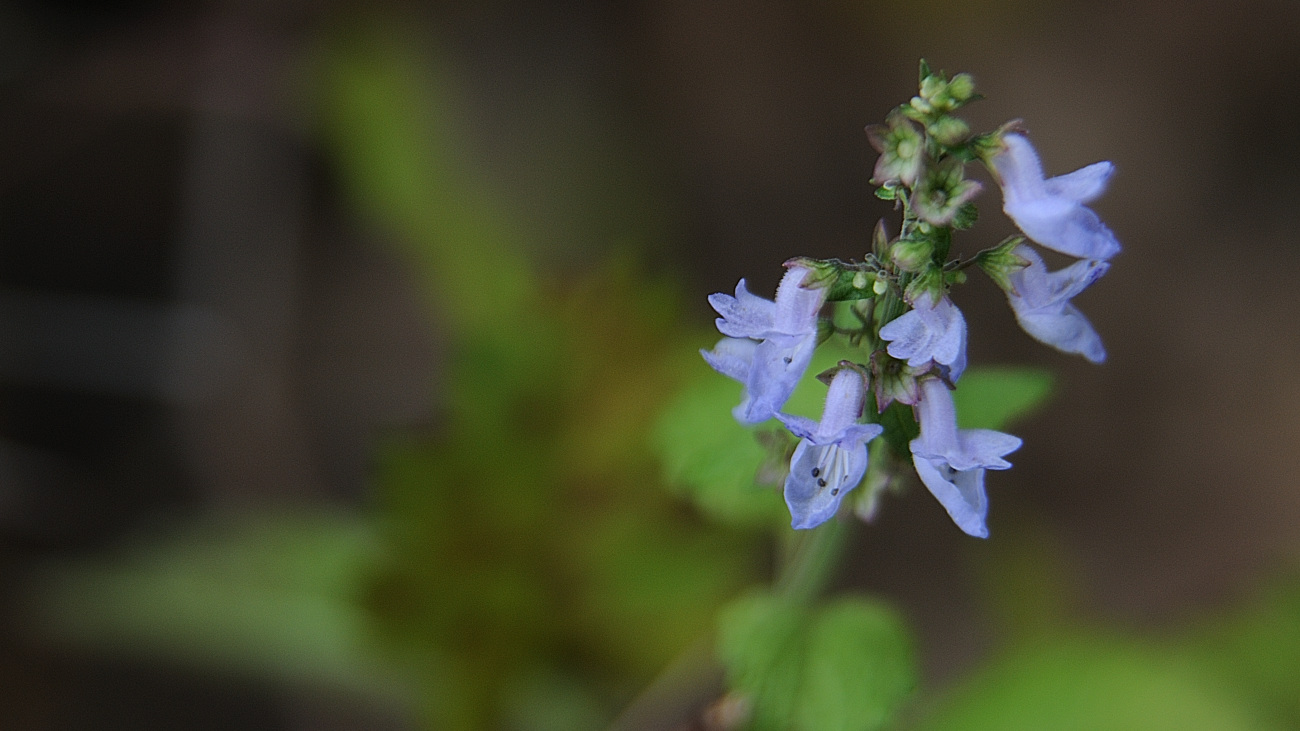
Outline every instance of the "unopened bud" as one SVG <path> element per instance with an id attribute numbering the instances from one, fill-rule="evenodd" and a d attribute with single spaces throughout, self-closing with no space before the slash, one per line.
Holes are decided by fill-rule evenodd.
<path id="1" fill-rule="evenodd" d="M 919 272 L 931 263 L 934 253 L 933 243 L 928 239 L 903 239 L 895 243 L 891 249 L 891 259 L 899 269 L 909 272 Z"/>

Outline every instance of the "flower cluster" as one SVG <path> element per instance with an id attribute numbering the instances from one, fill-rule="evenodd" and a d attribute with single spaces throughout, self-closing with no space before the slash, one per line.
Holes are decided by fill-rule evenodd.
<path id="1" fill-rule="evenodd" d="M 791 258 L 773 301 L 751 294 L 742 279 L 733 294 L 709 296 L 723 340 L 702 356 L 715 370 L 744 384 L 742 400 L 732 413 L 743 424 L 758 424 L 774 417 L 800 439 L 791 456 L 783 490 L 795 529 L 812 528 L 834 517 L 849 494 L 863 482 L 874 487 L 858 493 L 859 513 L 871 512 L 879 495 L 868 493 L 894 481 L 868 478 L 869 459 L 890 459 L 890 451 L 869 448 L 878 436 L 910 460 L 917 476 L 966 534 L 987 537 L 984 471 L 1010 468 L 1004 457 L 1022 444 L 1019 438 L 996 431 L 958 428 L 952 393 L 966 368 L 967 329 L 964 317 L 950 297 L 953 287 L 966 281 L 965 269 L 976 265 L 1004 290 L 1016 319 L 1030 336 L 1059 350 L 1102 363 L 1106 351 L 1093 326 L 1070 300 L 1102 276 L 1121 245 L 1087 204 L 1103 192 L 1114 167 L 1102 161 L 1065 175 L 1045 179 L 1038 156 L 1017 121 L 985 134 L 974 134 L 954 112 L 978 98 L 970 75 L 934 73 L 922 62 L 919 94 L 866 131 L 879 156 L 872 179 L 878 197 L 894 202 L 902 218 L 898 235 L 890 238 L 882 221 L 862 262 Z M 1002 190 L 1003 210 L 1023 233 L 965 259 L 950 256 L 954 232 L 970 228 L 978 217 L 972 201 L 983 186 L 965 176 L 967 164 L 981 162 Z M 860 362 L 845 360 L 818 377 L 829 385 L 820 422 L 781 411 L 807 370 L 818 344 L 841 335 L 864 352 Z M 1028 241 L 1078 260 L 1052 272 Z M 835 310 L 847 310 L 856 325 L 844 327 Z"/>

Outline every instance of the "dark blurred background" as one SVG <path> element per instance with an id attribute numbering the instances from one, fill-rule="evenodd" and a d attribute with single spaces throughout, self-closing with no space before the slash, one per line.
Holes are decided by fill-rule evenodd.
<path id="1" fill-rule="evenodd" d="M 868 185 L 875 155 L 861 130 L 914 93 L 917 60 L 974 75 L 985 100 L 968 109 L 976 130 L 1021 117 L 1052 175 L 1108 158 L 1119 170 L 1097 210 L 1127 247 L 1107 277 L 1080 299 L 1111 353 L 1101 368 L 1045 349 L 1019 332 L 998 290 L 978 280 L 956 293 L 970 326 L 971 362 L 1041 365 L 1058 372 L 1058 397 L 1018 431 L 1027 439 L 1013 470 L 990 478 L 992 540 L 970 541 L 922 493 L 888 501 L 875 525 L 860 533 L 841 583 L 866 588 L 901 606 L 919 638 L 926 687 L 943 687 L 991 652 L 1003 629 L 987 576 L 1027 543 L 1068 567 L 1071 612 L 1143 633 L 1230 605 L 1295 562 L 1300 546 L 1300 498 L 1290 465 L 1300 442 L 1300 386 L 1296 385 L 1300 195 L 1300 6 L 1288 0 L 1073 2 L 594 2 L 278 2 L 0 2 L 0 593 L 12 617 L 0 629 L 0 727 L 25 729 L 198 728 L 286 729 L 415 728 L 415 714 L 400 701 L 357 700 L 271 680 L 93 649 L 34 628 L 24 598 L 46 566 L 110 553 L 140 536 L 209 516 L 321 508 L 347 515 L 371 510 L 374 444 L 382 435 L 437 427 L 447 326 L 424 294 L 408 249 L 351 202 L 335 136 L 323 132 L 331 52 L 358 48 L 354 28 L 375 28 L 419 49 L 450 94 L 444 110 L 460 163 L 516 225 L 530 264 L 556 289 L 613 256 L 633 252 L 646 276 L 670 280 L 682 296 L 684 327 L 709 327 L 705 296 L 747 277 L 754 292 L 771 294 L 789 256 L 861 257 L 875 221 L 892 213 Z M 981 248 L 1012 232 L 992 186 L 977 201 L 984 219 L 961 247 Z"/>

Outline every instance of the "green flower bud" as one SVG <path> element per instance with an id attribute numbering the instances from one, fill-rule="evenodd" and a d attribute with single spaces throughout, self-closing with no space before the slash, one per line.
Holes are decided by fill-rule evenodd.
<path id="1" fill-rule="evenodd" d="M 970 133 L 970 129 L 966 122 L 956 117 L 944 115 L 927 126 L 927 132 L 942 145 L 949 147 L 958 145 L 965 141 Z"/>
<path id="2" fill-rule="evenodd" d="M 934 254 L 934 244 L 928 239 L 922 238 L 920 239 L 905 239 L 895 242 L 891 249 L 890 256 L 895 265 L 901 270 L 914 273 L 919 272 L 931 264 Z"/>
<path id="3" fill-rule="evenodd" d="M 975 88 L 974 81 L 970 74 L 966 73 L 960 73 L 955 75 L 948 83 L 947 93 L 955 102 L 964 103 L 970 101 L 975 98 Z"/>
<path id="4" fill-rule="evenodd" d="M 884 221 L 883 219 L 878 222 L 873 231 L 872 242 L 872 252 L 876 259 L 880 261 L 888 261 L 890 244 L 886 230 Z"/>

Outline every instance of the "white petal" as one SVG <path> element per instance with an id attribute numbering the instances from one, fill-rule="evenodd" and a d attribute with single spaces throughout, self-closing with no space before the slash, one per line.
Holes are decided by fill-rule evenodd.
<path id="1" fill-rule="evenodd" d="M 1003 192 L 1004 200 L 1007 204 L 1017 201 L 1041 199 L 1047 195 L 1040 161 L 1036 152 L 1027 138 L 1017 134 L 1009 134 L 1002 137 L 1006 149 L 992 159 Z"/>
<path id="2" fill-rule="evenodd" d="M 786 414 L 782 412 L 778 412 L 776 416 L 794 435 L 802 439 L 811 439 L 818 429 L 818 422 L 810 418 L 799 416 Z"/>
<path id="3" fill-rule="evenodd" d="M 761 339 L 765 337 L 772 331 L 776 306 L 773 301 L 754 295 L 747 290 L 745 280 L 741 279 L 736 288 L 734 297 L 721 293 L 716 293 L 709 296 L 708 301 L 721 317 L 716 321 L 719 331 L 728 336 Z"/>
<path id="4" fill-rule="evenodd" d="M 920 382 L 921 398 L 914 408 L 920 428 L 920 436 L 912 441 L 911 446 L 913 453 L 927 457 L 946 460 L 961 453 L 961 446 L 958 436 L 955 408 L 951 392 L 943 382 L 935 378 L 927 378 Z"/>
<path id="5" fill-rule="evenodd" d="M 959 431 L 959 438 L 965 463 L 950 462 L 951 466 L 960 471 L 976 467 L 988 469 L 1008 469 L 1012 464 L 1001 458 L 1017 449 L 1024 443 L 1016 436 L 989 429 L 964 429 Z"/>
<path id="6" fill-rule="evenodd" d="M 931 361 L 951 367 L 955 372 L 954 381 L 965 367 L 966 327 L 961 311 L 945 296 L 938 303 L 932 304 L 928 298 L 918 299 L 914 304 L 914 308 L 888 323 L 880 331 L 882 339 L 890 342 L 887 351 L 892 357 L 907 361 L 911 367 L 921 367 Z"/>
<path id="7" fill-rule="evenodd" d="M 1009 198 L 1004 205 L 1004 211 L 1030 239 L 1049 249 L 1078 258 L 1108 260 L 1121 251 L 1120 243 L 1092 210 L 1058 196 L 1012 202 Z"/>
<path id="8" fill-rule="evenodd" d="M 723 338 L 717 343 L 712 351 L 700 350 L 701 354 L 709 365 L 720 373 L 743 383 L 747 382 L 758 343 L 754 340 L 735 338 Z"/>
<path id="9" fill-rule="evenodd" d="M 816 332 L 819 312 L 825 301 L 827 290 L 823 288 L 806 289 L 800 286 L 810 271 L 803 267 L 795 266 L 788 270 L 777 290 L 774 314 L 773 329 L 777 332 L 793 335 L 802 335 Z"/>
<path id="10" fill-rule="evenodd" d="M 817 437 L 822 440 L 836 439 L 840 433 L 856 422 L 862 413 L 863 396 L 865 391 L 865 383 L 861 374 L 851 369 L 844 368 L 835 373 L 827 392 L 822 418 L 817 430 Z"/>
<path id="11" fill-rule="evenodd" d="M 1052 178 L 1045 182 L 1045 189 L 1049 195 L 1065 197 L 1078 203 L 1086 203 L 1098 197 L 1104 192 L 1109 179 L 1115 168 L 1110 162 L 1103 161 L 1086 166 L 1070 173 Z"/>
<path id="12" fill-rule="evenodd" d="M 743 404 L 735 413 L 738 419 L 744 423 L 759 423 L 772 417 L 784 406 L 810 363 L 816 344 L 816 334 L 802 337 L 775 335 L 762 341 L 754 351 L 753 362 L 747 381 L 748 402 Z"/>
<path id="13" fill-rule="evenodd" d="M 869 455 L 864 444 L 848 451 L 835 445 L 818 446 L 805 439 L 800 442 L 792 456 L 790 472 L 785 483 L 784 494 L 792 519 L 792 529 L 809 529 L 817 526 L 834 516 L 846 494 L 858 485 L 866 471 Z"/>
<path id="14" fill-rule="evenodd" d="M 971 536 L 987 539 L 988 531 L 986 526 L 987 500 L 984 487 L 984 470 L 976 469 L 964 472 L 955 471 L 941 460 L 933 460 L 914 454 L 913 461 L 918 475 L 929 490 L 945 509 L 958 527 Z"/>
<path id="15" fill-rule="evenodd" d="M 1072 303 L 1056 309 L 1018 309 L 1013 298 L 1012 306 L 1018 321 L 1024 331 L 1037 340 L 1063 352 L 1082 355 L 1092 363 L 1103 363 L 1106 358 L 1106 350 L 1100 337 L 1089 321 Z"/>

